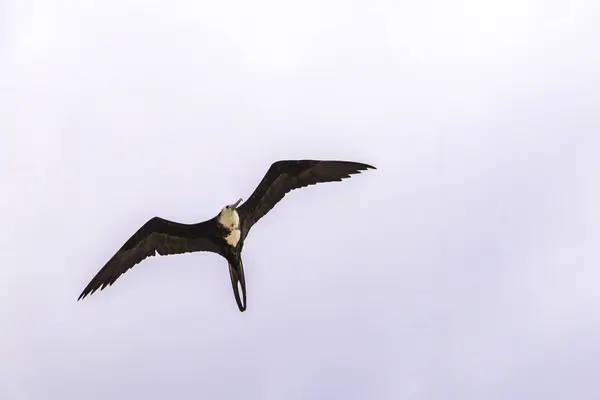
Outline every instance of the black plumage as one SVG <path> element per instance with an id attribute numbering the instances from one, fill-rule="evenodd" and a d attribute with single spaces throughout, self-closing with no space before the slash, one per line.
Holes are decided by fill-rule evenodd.
<path id="1" fill-rule="evenodd" d="M 194 224 L 186 224 L 170 221 L 159 217 L 155 217 L 146 222 L 116 253 L 94 277 L 79 296 L 79 300 L 114 283 L 121 275 L 146 258 L 157 254 L 165 255 L 204 251 L 212 252 L 220 255 L 227 260 L 234 294 L 240 311 L 246 310 L 246 297 L 245 278 L 241 254 L 245 239 L 253 225 L 269 212 L 286 194 L 292 190 L 324 182 L 340 181 L 362 171 L 376 168 L 370 165 L 356 162 L 311 160 L 286 160 L 273 163 L 250 197 L 238 207 L 241 199 L 234 204 L 224 207 L 218 215 L 208 220 Z"/>

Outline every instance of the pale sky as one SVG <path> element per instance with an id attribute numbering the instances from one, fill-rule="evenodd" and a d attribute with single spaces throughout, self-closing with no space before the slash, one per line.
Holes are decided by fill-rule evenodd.
<path id="1" fill-rule="evenodd" d="M 600 110 L 600 2 L 591 0 L 427 1 L 162 1 L 0 0 L 0 172 L 2 217 L 0 278 L 0 398 L 13 400 L 84 399 L 256 399 L 583 400 L 600 398 Z M 248 197 L 273 160 L 298 158 L 339 159 L 366 162 L 379 168 L 340 183 L 323 184 L 292 192 L 252 229 L 244 250 L 249 309 L 238 312 L 224 259 L 209 253 L 150 258 L 121 277 L 113 286 L 76 303 L 80 291 L 129 236 L 153 215 L 189 223 L 213 217 L 223 205 Z"/>

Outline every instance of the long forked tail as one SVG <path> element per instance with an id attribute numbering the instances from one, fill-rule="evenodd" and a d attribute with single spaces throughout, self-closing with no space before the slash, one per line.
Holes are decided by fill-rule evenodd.
<path id="1" fill-rule="evenodd" d="M 242 260 L 240 256 L 235 262 L 229 261 L 229 271 L 233 290 L 238 307 L 241 312 L 246 311 L 246 295 L 245 278 Z M 240 298 L 240 285 L 241 289 L 243 302 L 243 304 Z"/>

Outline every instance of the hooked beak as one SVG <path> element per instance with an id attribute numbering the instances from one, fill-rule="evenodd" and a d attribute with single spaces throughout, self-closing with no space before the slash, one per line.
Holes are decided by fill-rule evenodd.
<path id="1" fill-rule="evenodd" d="M 231 206 L 232 209 L 236 209 L 238 205 L 242 202 L 242 198 L 239 199 L 233 204 Z"/>

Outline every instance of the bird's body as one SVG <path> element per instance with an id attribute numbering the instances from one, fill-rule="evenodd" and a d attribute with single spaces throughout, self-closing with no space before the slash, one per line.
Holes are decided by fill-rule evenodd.
<path id="1" fill-rule="evenodd" d="M 376 168 L 366 164 L 345 161 L 289 160 L 273 163 L 253 193 L 242 205 L 238 206 L 242 199 L 231 205 L 223 207 L 218 215 L 208 220 L 194 224 L 184 224 L 156 217 L 149 220 L 125 243 L 88 284 L 79 297 L 81 299 L 112 284 L 124 273 L 147 257 L 158 255 L 179 254 L 189 252 L 207 251 L 219 254 L 227 260 L 234 294 L 240 311 L 246 310 L 246 297 L 245 278 L 241 254 L 245 239 L 252 226 L 265 215 L 291 190 L 323 182 L 340 181 L 362 171 Z"/>
<path id="2" fill-rule="evenodd" d="M 239 215 L 235 209 L 224 208 L 220 214 L 218 220 L 220 224 L 226 228 L 229 232 L 225 238 L 226 242 L 231 246 L 235 247 L 239 241 L 241 237 L 240 222 Z"/>

